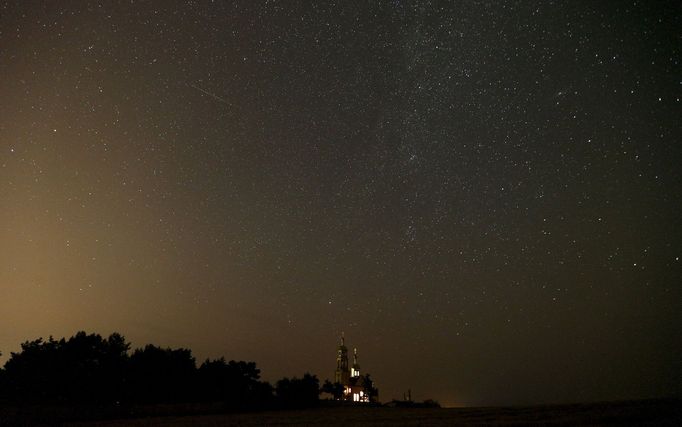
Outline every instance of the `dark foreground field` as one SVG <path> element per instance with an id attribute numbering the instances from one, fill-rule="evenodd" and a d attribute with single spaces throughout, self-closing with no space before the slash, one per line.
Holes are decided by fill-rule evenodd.
<path id="1" fill-rule="evenodd" d="M 325 408 L 296 411 L 279 411 L 243 414 L 161 417 L 77 423 L 64 425 L 84 427 L 145 426 L 302 426 L 311 425 L 338 426 L 360 425 L 369 426 L 441 426 L 464 425 L 631 425 L 676 426 L 682 425 L 682 411 L 679 400 L 653 400 L 643 401 L 585 404 L 520 407 L 425 409 L 370 407 Z"/>

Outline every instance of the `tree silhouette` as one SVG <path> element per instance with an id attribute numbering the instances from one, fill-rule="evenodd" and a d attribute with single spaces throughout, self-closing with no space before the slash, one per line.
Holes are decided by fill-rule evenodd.
<path id="1" fill-rule="evenodd" d="M 226 402 L 229 407 L 241 408 L 239 407 L 252 408 L 262 406 L 270 402 L 272 395 L 272 388 L 269 384 L 260 382 L 260 371 L 253 362 L 233 361 L 227 363 L 223 357 L 211 361 L 207 359 L 198 370 L 199 388 L 202 400 Z"/>
<path id="2" fill-rule="evenodd" d="M 167 402 L 177 402 L 190 400 L 196 368 L 195 360 L 189 349 L 164 349 L 150 344 L 141 349 L 136 349 L 130 357 L 129 369 L 130 383 L 130 390 L 133 400 L 150 403 Z"/>
<path id="3" fill-rule="evenodd" d="M 43 403 L 73 405 L 88 405 L 101 408 L 123 408 L 135 404 L 146 404 L 192 402 L 221 402 L 226 410 L 260 409 L 273 407 L 292 408 L 312 407 L 318 403 L 320 390 L 318 377 L 307 373 L 301 378 L 284 378 L 277 382 L 276 390 L 268 383 L 260 380 L 260 371 L 254 362 L 238 361 L 227 361 L 223 358 L 207 360 L 198 368 L 190 349 L 163 348 L 149 344 L 130 353 L 130 345 L 121 334 L 115 333 L 106 338 L 81 331 L 68 339 L 41 338 L 21 343 L 21 351 L 13 353 L 0 371 L 0 398 L 19 403 Z M 339 392 L 340 384 L 324 385 L 334 393 Z"/>
<path id="4" fill-rule="evenodd" d="M 22 352 L 12 353 L 5 365 L 4 383 L 10 396 L 26 401 L 104 402 L 120 398 L 127 351 L 129 346 L 121 335 L 113 334 L 107 339 L 103 339 L 100 335 L 94 334 L 89 335 L 81 331 L 68 340 L 62 339 L 57 341 L 50 337 L 46 342 L 41 339 L 21 343 Z"/>
<path id="5" fill-rule="evenodd" d="M 316 406 L 318 404 L 320 391 L 318 378 L 314 375 L 307 373 L 300 379 L 295 377 L 291 379 L 285 378 L 278 381 L 275 388 L 277 399 L 280 405 L 289 408 L 299 408 Z"/>
<path id="6" fill-rule="evenodd" d="M 335 400 L 341 399 L 343 395 L 344 387 L 341 383 L 336 382 L 332 384 L 329 380 L 325 380 L 323 385 L 321 391 L 322 392 L 330 394 L 333 398 Z"/>

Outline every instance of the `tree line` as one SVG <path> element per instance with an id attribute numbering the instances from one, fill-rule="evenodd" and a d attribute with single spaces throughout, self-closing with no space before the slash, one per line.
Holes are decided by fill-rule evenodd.
<path id="1" fill-rule="evenodd" d="M 20 352 L 11 354 L 0 373 L 0 400 L 17 403 L 82 404 L 117 405 L 202 402 L 219 402 L 229 409 L 246 410 L 277 408 L 299 408 L 315 406 L 322 391 L 317 376 L 306 373 L 300 378 L 282 378 L 273 385 L 260 379 L 260 371 L 254 362 L 219 359 L 206 360 L 198 366 L 191 350 L 164 348 L 149 344 L 131 352 L 131 346 L 122 335 L 115 333 L 106 338 L 81 331 L 68 339 L 39 339 L 22 343 Z"/>

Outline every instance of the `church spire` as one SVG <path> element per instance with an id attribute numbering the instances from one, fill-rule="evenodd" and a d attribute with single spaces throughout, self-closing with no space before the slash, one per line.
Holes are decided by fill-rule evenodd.
<path id="1" fill-rule="evenodd" d="M 345 385 L 349 382 L 350 374 L 348 367 L 348 361 L 347 348 L 345 345 L 345 337 L 342 331 L 341 337 L 341 341 L 339 346 L 337 350 L 337 368 L 335 372 L 335 382 Z"/>
<path id="2" fill-rule="evenodd" d="M 360 367 L 358 363 L 357 348 L 354 348 L 353 359 L 353 364 L 351 370 L 351 377 L 359 377 L 360 375 Z"/>

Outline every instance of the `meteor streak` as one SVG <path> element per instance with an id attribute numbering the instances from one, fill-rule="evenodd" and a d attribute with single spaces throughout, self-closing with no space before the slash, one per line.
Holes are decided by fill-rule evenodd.
<path id="1" fill-rule="evenodd" d="M 207 91 L 195 85 L 191 84 L 186 84 L 190 87 L 195 89 L 219 101 L 223 103 L 229 104 L 229 102 L 213 93 Z"/>

